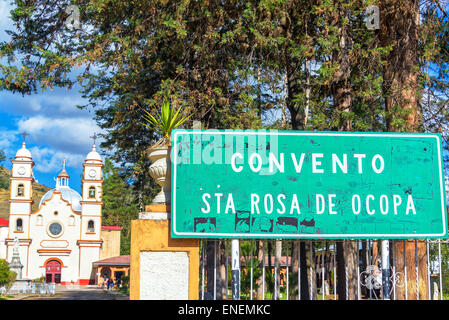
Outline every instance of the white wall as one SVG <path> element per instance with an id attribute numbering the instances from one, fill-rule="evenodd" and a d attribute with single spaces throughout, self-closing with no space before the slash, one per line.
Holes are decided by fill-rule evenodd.
<path id="1" fill-rule="evenodd" d="M 10 229 L 6 226 L 0 226 L 0 259 L 5 259 L 6 261 L 6 247 L 5 240 L 8 236 L 8 229 Z"/>

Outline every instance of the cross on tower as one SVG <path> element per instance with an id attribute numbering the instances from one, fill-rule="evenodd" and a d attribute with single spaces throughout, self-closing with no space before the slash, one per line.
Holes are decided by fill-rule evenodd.
<path id="1" fill-rule="evenodd" d="M 24 131 L 22 134 L 21 132 L 21 134 L 23 138 L 23 142 L 25 142 L 26 136 L 30 136 L 29 135 L 28 133 Z"/>
<path id="2" fill-rule="evenodd" d="M 65 171 L 66 163 L 67 159 L 65 157 L 63 160 L 63 168 Z"/>
<path id="3" fill-rule="evenodd" d="M 94 142 L 94 145 L 96 145 L 96 140 L 98 137 L 95 132 L 94 135 L 89 138 L 92 138 Z"/>

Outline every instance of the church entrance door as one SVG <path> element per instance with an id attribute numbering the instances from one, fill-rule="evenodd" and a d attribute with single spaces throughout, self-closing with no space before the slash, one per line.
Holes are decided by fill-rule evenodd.
<path id="1" fill-rule="evenodd" d="M 51 282 L 60 283 L 61 281 L 61 263 L 55 260 L 50 260 L 46 265 L 46 283 Z"/>

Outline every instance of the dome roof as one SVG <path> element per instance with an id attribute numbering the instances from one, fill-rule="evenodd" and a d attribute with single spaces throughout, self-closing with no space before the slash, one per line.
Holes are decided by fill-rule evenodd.
<path id="1" fill-rule="evenodd" d="M 65 169 L 64 168 L 58 176 L 58 178 L 62 177 L 65 178 L 69 178 L 69 176 Z"/>
<path id="2" fill-rule="evenodd" d="M 100 155 L 96 150 L 96 146 L 94 145 L 93 144 L 92 150 L 86 157 L 86 162 L 102 162 L 102 159 Z"/>
<path id="3" fill-rule="evenodd" d="M 30 151 L 26 148 L 25 142 L 23 142 L 22 147 L 22 148 L 17 151 L 15 158 L 17 160 L 29 160 L 32 158 L 31 155 Z"/>
<path id="4" fill-rule="evenodd" d="M 81 206 L 80 202 L 82 199 L 81 195 L 76 191 L 67 186 L 60 186 L 59 189 L 54 189 L 50 190 L 42 197 L 40 202 L 39 205 L 39 209 L 45 201 L 51 198 L 53 194 L 56 190 L 60 192 L 63 199 L 67 201 L 71 204 L 73 210 L 77 212 L 81 212 Z"/>

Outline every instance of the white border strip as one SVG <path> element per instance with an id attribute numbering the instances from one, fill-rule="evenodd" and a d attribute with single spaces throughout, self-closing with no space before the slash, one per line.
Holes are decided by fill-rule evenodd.
<path id="1" fill-rule="evenodd" d="M 313 136 L 342 136 L 346 137 L 350 136 L 363 137 L 397 137 L 428 138 L 435 138 L 437 142 L 441 197 L 443 230 L 443 233 L 417 234 L 321 234 L 313 233 L 307 234 L 297 234 L 249 233 L 208 233 L 180 232 L 176 231 L 176 171 L 177 167 L 176 158 L 171 160 L 173 164 L 172 189 L 172 199 L 171 203 L 172 211 L 172 230 L 175 235 L 182 236 L 189 236 L 209 238 L 219 237 L 240 238 L 277 238 L 292 239 L 317 238 L 321 239 L 326 238 L 340 239 L 347 238 L 359 238 L 363 237 L 378 238 L 412 238 L 435 237 L 442 237 L 446 235 L 446 214 L 443 178 L 441 159 L 440 141 L 439 136 L 435 135 L 421 134 L 420 135 L 414 134 L 400 133 L 396 134 L 386 133 L 379 134 L 379 133 L 343 133 L 301 132 L 277 131 L 274 132 L 240 131 L 193 130 L 188 131 L 183 130 L 174 132 L 173 137 L 174 145 L 173 154 L 177 155 L 177 138 L 179 135 L 218 134 L 224 135 L 228 134 L 237 135 L 285 135 L 302 136 L 306 135 Z"/>

